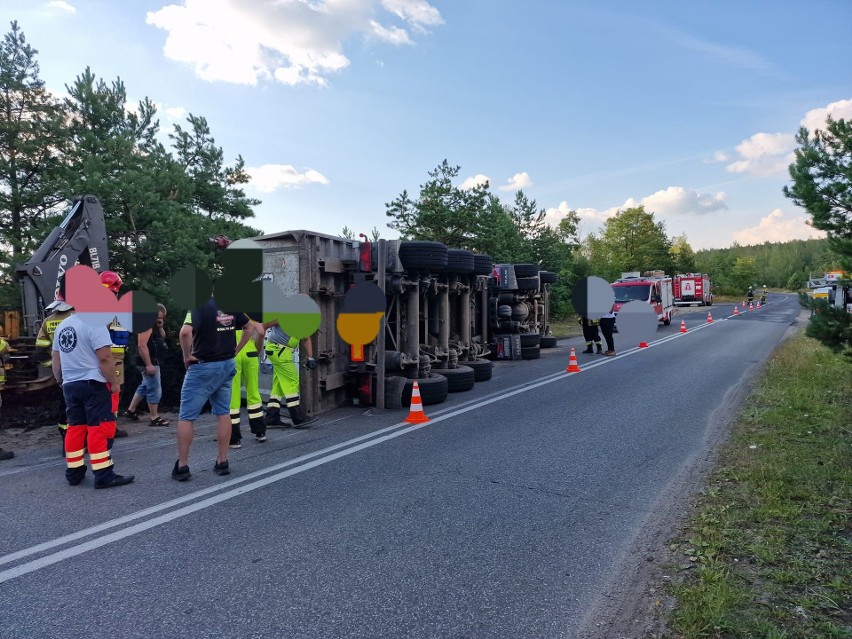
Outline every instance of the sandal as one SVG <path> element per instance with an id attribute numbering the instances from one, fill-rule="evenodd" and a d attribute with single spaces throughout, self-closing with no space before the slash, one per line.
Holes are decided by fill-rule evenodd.
<path id="1" fill-rule="evenodd" d="M 138 411 L 131 411 L 128 409 L 124 409 L 118 413 L 119 416 L 128 418 L 138 422 L 139 419 L 139 415 Z"/>
<path id="2" fill-rule="evenodd" d="M 161 426 L 168 426 L 170 422 L 163 418 L 158 416 L 158 417 L 151 419 L 149 425 L 158 427 Z"/>

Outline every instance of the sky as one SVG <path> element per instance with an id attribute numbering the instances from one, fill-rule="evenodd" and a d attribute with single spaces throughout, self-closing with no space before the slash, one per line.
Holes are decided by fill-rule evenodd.
<path id="1" fill-rule="evenodd" d="M 458 187 L 488 180 L 490 192 L 509 204 L 521 188 L 555 226 L 569 209 L 580 212 L 582 237 L 597 231 L 617 211 L 641 204 L 665 225 L 670 237 L 684 234 L 695 250 L 823 236 L 807 225 L 808 214 L 783 195 L 798 128 L 823 128 L 826 116 L 852 119 L 852 2 L 846 0 L 583 1 L 579 0 L 135 0 L 0 0 L 7 23 L 16 19 L 37 56 L 47 87 L 60 95 L 86 67 L 108 82 L 120 77 L 133 104 L 146 97 L 156 102 L 163 136 L 190 114 L 205 117 L 228 163 L 242 155 L 252 179 L 245 193 L 262 201 L 251 224 L 266 233 L 303 229 L 339 236 L 344 226 L 368 236 L 374 227 L 388 240 L 399 236 L 387 226 L 386 205 L 406 190 L 414 196 L 442 160 L 459 167 Z"/>

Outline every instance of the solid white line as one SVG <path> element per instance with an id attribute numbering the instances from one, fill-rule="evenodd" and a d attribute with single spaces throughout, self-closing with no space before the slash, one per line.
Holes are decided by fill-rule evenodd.
<path id="1" fill-rule="evenodd" d="M 280 480 L 352 454 L 448 419 L 577 374 L 578 373 L 559 372 L 502 392 L 493 397 L 470 402 L 467 406 L 456 407 L 441 415 L 437 415 L 424 424 L 412 425 L 402 422 L 391 426 L 238 478 L 216 487 L 211 487 L 72 534 L 0 557 L 0 565 L 8 563 L 81 539 L 209 494 L 222 491 L 237 484 L 246 482 L 332 451 L 338 451 L 288 470 L 259 479 L 251 484 L 234 489 L 98 538 L 0 572 L 0 583 L 7 581 L 144 531 L 273 483 Z M 678 333 L 649 343 L 648 349 L 735 317 L 731 315 L 711 323 L 704 323 L 686 333 Z M 646 350 L 635 347 L 619 355 L 584 366 L 585 371 Z M 350 446 L 359 441 L 363 443 Z"/>

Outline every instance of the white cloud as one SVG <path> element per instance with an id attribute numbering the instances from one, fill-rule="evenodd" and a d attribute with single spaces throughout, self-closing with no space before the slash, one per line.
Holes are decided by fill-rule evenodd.
<path id="1" fill-rule="evenodd" d="M 788 217 L 781 209 L 775 209 L 768 215 L 762 218 L 757 226 L 744 229 L 733 233 L 733 239 L 743 245 L 760 244 L 767 242 L 783 242 L 796 239 L 822 238 L 826 236 L 824 232 L 813 228 L 807 224 L 807 216 Z"/>
<path id="2" fill-rule="evenodd" d="M 482 185 L 488 183 L 490 184 L 490 178 L 487 176 L 482 174 L 478 174 L 467 178 L 463 181 L 459 187 L 462 190 L 468 190 L 474 188 L 475 186 Z"/>
<path id="3" fill-rule="evenodd" d="M 744 173 L 760 177 L 785 174 L 789 165 L 794 159 L 793 151 L 796 147 L 795 134 L 779 133 L 756 133 L 735 147 L 740 159 L 727 165 L 727 171 L 733 173 Z"/>
<path id="4" fill-rule="evenodd" d="M 188 112 L 185 108 L 181 107 L 164 107 L 162 110 L 166 117 L 170 122 L 175 122 L 184 119 Z"/>
<path id="5" fill-rule="evenodd" d="M 506 185 L 498 187 L 500 191 L 515 191 L 532 185 L 533 183 L 529 175 L 525 172 L 517 173 L 508 180 Z"/>
<path id="6" fill-rule="evenodd" d="M 303 173 L 299 173 L 292 165 L 268 164 L 258 167 L 249 167 L 245 169 L 251 178 L 251 186 L 262 193 L 270 193 L 282 188 L 297 187 L 312 184 L 329 184 L 329 180 L 323 175 L 317 171 L 310 169 Z"/>
<path id="7" fill-rule="evenodd" d="M 841 119 L 852 120 L 852 100 L 843 100 L 831 103 L 825 107 L 811 110 L 807 112 L 805 116 L 801 121 L 801 125 L 808 129 L 811 133 L 817 129 L 824 129 L 828 114 L 835 120 Z"/>
<path id="8" fill-rule="evenodd" d="M 197 76 L 211 82 L 219 81 L 255 85 L 260 81 L 274 80 L 287 85 L 309 84 L 327 86 L 329 75 L 348 67 L 350 62 L 343 52 L 343 43 L 357 34 L 372 36 L 395 45 L 411 44 L 408 28 L 421 32 L 443 22 L 439 11 L 423 0 L 304 0 L 283 2 L 275 0 L 183 0 L 182 4 L 170 4 L 146 15 L 146 22 L 168 32 L 164 46 L 165 57 L 193 66 Z M 376 18 L 381 13 L 386 18 L 399 20 L 401 24 L 385 24 Z"/>
<path id="9" fill-rule="evenodd" d="M 703 214 L 728 208 L 726 203 L 727 195 L 723 192 L 718 192 L 714 194 L 703 194 L 691 189 L 671 186 L 641 199 L 641 204 L 645 206 L 646 210 L 662 217 L 677 215 Z M 635 206 L 635 204 L 631 204 L 624 207 Z"/>
<path id="10" fill-rule="evenodd" d="M 58 9 L 66 12 L 72 14 L 76 13 L 76 9 L 74 6 L 63 0 L 53 0 L 47 3 L 47 7 L 53 9 Z"/>

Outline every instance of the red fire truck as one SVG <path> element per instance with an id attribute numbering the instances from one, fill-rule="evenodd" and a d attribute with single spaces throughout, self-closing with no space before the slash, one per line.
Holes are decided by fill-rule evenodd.
<path id="1" fill-rule="evenodd" d="M 636 272 L 622 273 L 622 277 L 611 284 L 615 297 L 615 306 L 614 311 L 616 316 L 623 305 L 631 301 L 645 301 L 654 307 L 659 321 L 666 325 L 670 325 L 674 312 L 672 278 L 659 271 L 647 271 L 643 274 Z"/>
<path id="2" fill-rule="evenodd" d="M 707 274 L 693 273 L 679 274 L 674 277 L 673 285 L 674 303 L 678 306 L 689 306 L 693 305 L 704 306 L 711 306 L 713 298 L 710 279 Z"/>

